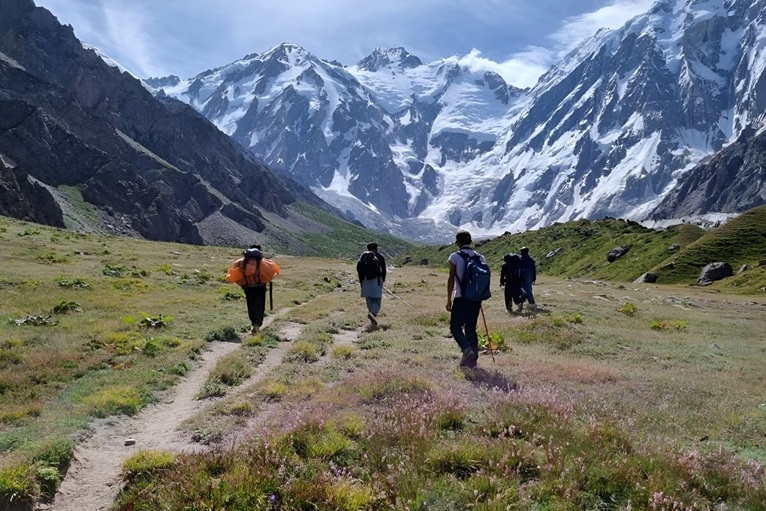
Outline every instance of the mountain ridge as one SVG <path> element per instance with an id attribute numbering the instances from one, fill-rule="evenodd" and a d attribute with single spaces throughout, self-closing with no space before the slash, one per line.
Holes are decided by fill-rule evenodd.
<path id="1" fill-rule="evenodd" d="M 764 0 L 662 0 L 618 30 L 599 30 L 540 78 L 536 86 L 523 91 L 508 85 L 498 74 L 472 68 L 468 59 L 453 57 L 425 64 L 403 48 L 377 49 L 355 65 L 342 67 L 304 51 L 307 61 L 281 59 L 281 65 L 238 76 L 239 81 L 223 79 L 204 83 L 213 92 L 202 107 L 191 98 L 203 87 L 196 76 L 162 91 L 189 103 L 263 159 L 280 168 L 367 225 L 433 241 L 433 235 L 465 228 L 484 235 L 538 228 L 560 220 L 609 216 L 646 220 L 659 203 L 696 164 L 733 141 L 746 127 L 757 128 L 766 105 L 766 57 L 757 37 L 764 24 Z M 305 106 L 279 109 L 299 95 Z M 255 62 L 285 45 L 248 57 Z M 212 109 L 209 104 L 224 105 L 214 95 L 229 99 L 224 108 Z M 290 135 L 270 136 L 262 130 L 266 126 L 277 133 Z M 246 115 L 231 109 L 234 101 Z"/>

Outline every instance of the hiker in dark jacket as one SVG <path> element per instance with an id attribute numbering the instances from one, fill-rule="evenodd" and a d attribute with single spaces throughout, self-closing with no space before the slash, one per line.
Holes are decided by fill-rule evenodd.
<path id="1" fill-rule="evenodd" d="M 461 350 L 462 356 L 459 367 L 476 368 L 479 354 L 478 339 L 476 328 L 481 307 L 481 301 L 468 301 L 463 297 L 461 282 L 464 278 L 467 264 L 465 257 L 479 255 L 485 264 L 486 260 L 471 247 L 472 239 L 469 232 L 460 230 L 456 235 L 455 243 L 459 249 L 448 257 L 448 261 L 450 270 L 447 282 L 447 300 L 446 309 L 450 314 L 450 331 Z"/>
<path id="2" fill-rule="evenodd" d="M 516 305 L 518 313 L 522 310 L 525 297 L 525 293 L 522 286 L 524 277 L 524 271 L 522 258 L 519 254 L 509 253 L 504 256 L 504 262 L 501 269 L 500 278 L 500 286 L 504 288 L 504 295 L 506 308 L 509 312 L 513 312 L 513 306 Z"/>
<path id="3" fill-rule="evenodd" d="M 382 303 L 383 285 L 386 278 L 386 268 L 385 259 L 378 251 L 378 244 L 373 242 L 367 245 L 367 251 L 361 254 L 357 263 L 357 271 L 361 287 L 361 296 L 365 298 L 368 311 L 367 317 L 373 325 L 377 325 L 377 320 L 376 318 L 380 311 Z"/>
<path id="4" fill-rule="evenodd" d="M 522 247 L 520 251 L 521 255 L 522 265 L 524 271 L 524 275 L 522 281 L 522 287 L 526 296 L 526 298 L 529 304 L 528 309 L 533 310 L 538 309 L 533 295 L 532 288 L 536 281 L 536 261 L 530 256 L 528 247 Z M 521 306 L 517 309 L 521 312 Z"/>

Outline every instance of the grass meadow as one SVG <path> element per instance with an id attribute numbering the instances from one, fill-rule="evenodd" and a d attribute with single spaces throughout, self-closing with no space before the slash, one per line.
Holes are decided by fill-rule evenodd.
<path id="1" fill-rule="evenodd" d="M 497 353 L 481 355 L 478 370 L 458 370 L 459 350 L 449 335 L 446 302 L 446 268 L 410 265 L 390 269 L 384 301 L 378 329 L 369 327 L 351 259 L 276 257 L 283 271 L 274 288 L 275 307 L 283 312 L 256 337 L 244 335 L 248 323 L 240 290 L 220 280 L 237 250 L 85 236 L 0 218 L 0 292 L 0 499 L 40 500 L 55 489 L 88 422 L 98 417 L 135 413 L 179 381 L 209 343 L 242 337 L 242 346 L 212 372 L 199 398 L 218 397 L 214 407 L 185 424 L 185 432 L 213 442 L 211 451 L 197 455 L 143 450 L 124 463 L 124 488 L 113 509 L 340 510 L 766 510 L 766 307 L 763 295 L 727 294 L 719 289 L 539 276 L 534 292 L 545 312 L 508 314 L 495 278 L 494 296 L 482 307 Z M 282 341 L 284 329 L 300 325 L 278 365 L 254 384 L 250 372 Z"/>

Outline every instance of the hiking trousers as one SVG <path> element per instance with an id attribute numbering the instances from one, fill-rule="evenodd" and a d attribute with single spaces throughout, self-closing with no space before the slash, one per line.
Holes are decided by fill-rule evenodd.
<path id="1" fill-rule="evenodd" d="M 368 310 L 373 316 L 377 316 L 381 309 L 382 302 L 382 298 L 376 298 L 366 297 L 366 305 Z"/>
<path id="2" fill-rule="evenodd" d="M 531 281 L 525 280 L 522 283 L 522 287 L 526 296 L 527 301 L 531 304 L 535 304 L 534 295 L 533 297 L 532 289 L 533 285 Z"/>
<path id="3" fill-rule="evenodd" d="M 461 297 L 453 299 L 450 321 L 450 331 L 460 348 L 464 353 L 469 348 L 473 351 L 478 354 L 479 350 L 478 345 L 478 337 L 476 328 L 481 307 L 481 302 L 470 301 Z"/>
<path id="4" fill-rule="evenodd" d="M 244 292 L 246 299 L 248 314 L 251 324 L 261 327 L 263 323 L 266 300 L 266 286 L 259 286 L 255 287 L 243 287 Z"/>

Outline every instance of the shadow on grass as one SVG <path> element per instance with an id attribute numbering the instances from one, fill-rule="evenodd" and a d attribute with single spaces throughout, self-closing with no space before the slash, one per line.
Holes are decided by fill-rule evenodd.
<path id="1" fill-rule="evenodd" d="M 518 389 L 518 384 L 504 375 L 496 371 L 491 371 L 481 368 L 476 368 L 472 369 L 464 368 L 463 371 L 466 379 L 477 386 L 491 389 L 495 389 L 506 392 L 511 392 Z"/>

